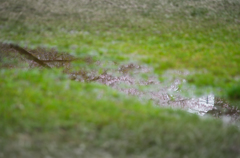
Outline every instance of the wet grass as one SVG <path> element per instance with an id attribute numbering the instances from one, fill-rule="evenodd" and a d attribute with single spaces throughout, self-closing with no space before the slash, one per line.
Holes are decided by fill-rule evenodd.
<path id="1" fill-rule="evenodd" d="M 161 74 L 170 69 L 178 69 L 184 71 L 190 71 L 191 75 L 187 78 L 188 82 L 200 87 L 214 87 L 215 93 L 226 96 L 233 99 L 239 99 L 239 90 L 235 85 L 239 85 L 240 63 L 239 53 L 240 47 L 239 16 L 240 4 L 237 0 L 203 1 L 191 1 L 185 0 L 181 1 L 150 1 L 146 2 L 142 1 L 114 1 L 110 2 L 102 0 L 97 2 L 89 1 L 78 1 L 64 2 L 60 1 L 50 2 L 46 0 L 41 3 L 36 3 L 26 0 L 27 4 L 20 1 L 16 2 L 13 0 L 3 2 L 1 18 L 1 41 L 9 43 L 13 42 L 24 46 L 35 47 L 41 45 L 49 48 L 56 47 L 59 51 L 68 52 L 78 56 L 92 55 L 96 60 L 127 61 L 132 60 L 147 63 L 156 70 L 156 73 Z M 235 96 L 231 95 L 234 90 Z"/>
<path id="2" fill-rule="evenodd" d="M 0 108 L 1 125 L 0 123 L 1 137 L 0 144 L 2 157 L 13 157 L 17 153 L 22 157 L 29 157 L 34 156 L 39 157 L 43 156 L 64 157 L 67 153 L 72 157 L 86 156 L 87 157 L 96 156 L 95 150 L 104 152 L 113 157 L 130 157 L 135 155 L 149 157 L 183 157 L 184 155 L 200 157 L 237 157 L 240 153 L 239 149 L 240 143 L 239 130 L 233 126 L 228 126 L 218 120 L 208 119 L 201 119 L 198 115 L 188 114 L 184 111 L 169 109 L 162 109 L 154 107 L 150 103 L 147 105 L 143 105 L 135 98 L 129 98 L 103 85 L 95 83 L 82 83 L 71 81 L 57 71 L 42 70 L 1 70 L 0 87 L 1 87 L 0 98 L 1 104 Z M 75 149 L 81 150 L 75 153 Z"/>
<path id="3" fill-rule="evenodd" d="M 31 49 L 40 46 L 50 48 L 54 47 L 60 52 L 67 52 L 79 57 L 91 56 L 94 60 L 120 62 L 142 62 L 154 67 L 157 74 L 164 74 L 165 70 L 176 69 L 191 72 L 187 79 L 188 82 L 200 87 L 214 87 L 215 93 L 238 100 L 240 91 L 239 87 L 240 61 L 239 55 L 240 45 L 240 32 L 239 28 L 240 4 L 237 0 L 201 1 L 192 1 L 188 0 L 176 1 L 163 0 L 159 1 L 152 0 L 146 1 L 136 0 L 124 1 L 112 0 L 86 1 L 88 0 L 53 1 L 45 0 L 37 2 L 26 0 L 2 0 L 0 7 L 0 42 L 17 44 Z M 235 157 L 239 156 L 240 142 L 238 127 L 226 125 L 218 120 L 202 119 L 195 115 L 191 115 L 182 111 L 152 107 L 151 103 L 143 105 L 135 98 L 129 98 L 105 86 L 94 83 L 79 83 L 68 80 L 65 76 L 54 70 L 1 69 L 0 73 L 0 132 L 0 157 L 14 157 L 18 155 L 22 157 L 102 157 L 132 157 Z M 89 67 L 94 70 L 103 68 L 101 67 Z M 75 66 L 85 66 L 76 62 Z"/>

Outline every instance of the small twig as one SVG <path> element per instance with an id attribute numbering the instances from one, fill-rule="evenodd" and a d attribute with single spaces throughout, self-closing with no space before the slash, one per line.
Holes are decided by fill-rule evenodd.
<path id="1" fill-rule="evenodd" d="M 48 62 L 46 63 L 51 62 L 71 62 L 75 60 L 78 60 L 76 59 L 63 60 L 56 60 L 52 59 L 54 60 L 39 60 L 43 62 Z"/>
<path id="2" fill-rule="evenodd" d="M 40 65 L 46 68 L 52 68 L 46 64 L 42 61 L 37 58 L 27 51 L 19 46 L 18 45 L 10 44 L 9 46 L 14 49 L 18 51 L 18 54 L 19 52 L 22 56 L 23 55 L 28 59 L 34 61 Z"/>

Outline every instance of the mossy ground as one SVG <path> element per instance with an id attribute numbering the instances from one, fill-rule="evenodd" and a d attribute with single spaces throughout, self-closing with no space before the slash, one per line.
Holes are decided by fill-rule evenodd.
<path id="1" fill-rule="evenodd" d="M 29 0 L 2 0 L 0 14 L 0 42 L 13 43 L 30 48 L 35 48 L 39 46 L 50 48 L 54 47 L 61 52 L 66 52 L 79 56 L 91 56 L 95 60 L 120 62 L 124 61 L 143 62 L 155 68 L 155 72 L 160 75 L 170 69 L 186 70 L 191 72 L 187 79 L 189 83 L 202 87 L 213 87 L 217 94 L 226 95 L 234 99 L 239 100 L 240 48 L 240 31 L 239 27 L 240 3 L 236 0 L 224 0 L 214 1 L 205 0 L 193 1 L 189 0 L 173 1 L 166 0 L 158 1 L 154 0 L 144 1 L 140 0 L 108 1 L 104 0 L 94 1 L 81 0 L 59 1 L 44 0 L 37 2 Z M 2 69 L 0 76 L 0 121 L 0 146 L 0 157 L 14 157 L 18 154 L 22 157 L 100 157 L 103 152 L 103 157 L 219 157 L 239 157 L 240 142 L 239 131 L 235 126 L 227 126 L 218 120 L 202 119 L 195 115 L 188 114 L 182 111 L 152 107 L 151 103 L 145 106 L 134 98 L 129 98 L 105 86 L 94 83 L 79 83 L 68 80 L 57 72 L 44 70 L 12 70 Z"/>

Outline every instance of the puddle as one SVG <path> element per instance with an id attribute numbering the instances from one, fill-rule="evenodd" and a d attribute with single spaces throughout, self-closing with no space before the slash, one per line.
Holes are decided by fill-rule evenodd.
<path id="1" fill-rule="evenodd" d="M 71 79 L 80 82 L 97 82 L 111 87 L 125 94 L 136 96 L 143 102 L 151 100 L 156 106 L 178 108 L 183 109 L 191 113 L 196 113 L 201 116 L 207 114 L 218 118 L 228 116 L 231 122 L 240 121 L 240 111 L 234 107 L 229 106 L 229 104 L 221 99 L 216 97 L 212 94 L 204 96 L 199 98 L 195 97 L 189 98 L 183 97 L 178 89 L 178 85 L 185 81 L 184 80 L 176 79 L 170 84 L 166 85 L 158 80 L 158 76 L 154 73 L 153 69 L 145 65 L 140 65 L 136 63 L 132 63 L 120 65 L 119 63 L 94 61 L 89 57 L 78 59 L 96 68 L 101 68 L 103 69 L 102 73 L 99 73 L 98 69 L 93 70 L 93 69 L 86 70 L 85 68 L 81 68 L 72 70 L 72 61 L 76 59 L 72 56 L 64 53 L 58 53 L 55 49 L 48 50 L 40 48 L 34 50 L 26 49 L 33 56 L 40 60 L 52 68 L 55 67 L 60 67 L 64 68 L 64 73 L 67 73 Z M 9 47 L 8 45 L 0 44 L 0 61 L 5 57 L 11 60 L 14 58 L 20 59 L 20 62 L 24 62 L 28 64 L 27 68 L 41 67 L 39 64 L 31 60 L 25 58 L 14 49 Z M 5 67 L 14 68 L 14 64 L 7 64 Z M 4 63 L 0 65 L 4 67 Z"/>
<path id="2" fill-rule="evenodd" d="M 228 102 L 223 99 L 216 97 L 215 97 L 214 101 L 214 105 L 213 109 L 208 111 L 206 114 L 206 115 L 210 115 L 216 118 L 219 118 L 228 123 L 237 123 L 240 128 L 240 109 L 238 109 L 238 107 L 231 106 Z"/>
<path id="3" fill-rule="evenodd" d="M 128 95 L 132 95 L 137 96 L 140 100 L 144 101 L 149 100 L 153 101 L 156 106 L 169 107 L 176 108 L 180 108 L 192 113 L 196 113 L 202 116 L 210 110 L 212 110 L 214 106 L 214 95 L 208 95 L 203 97 L 197 98 L 186 98 L 182 97 L 181 92 L 178 92 L 178 85 L 182 82 L 179 80 L 175 80 L 171 85 L 167 86 L 160 82 L 159 83 L 158 77 L 153 71 L 153 69 L 146 66 L 140 66 L 136 64 L 126 64 L 128 65 L 119 66 L 119 68 L 114 70 L 114 69 L 97 76 L 94 76 L 94 74 L 89 75 L 89 78 L 94 79 L 94 81 L 107 85 Z M 77 78 L 76 76 L 76 81 L 84 81 Z M 140 76 L 145 76 L 144 78 Z"/>

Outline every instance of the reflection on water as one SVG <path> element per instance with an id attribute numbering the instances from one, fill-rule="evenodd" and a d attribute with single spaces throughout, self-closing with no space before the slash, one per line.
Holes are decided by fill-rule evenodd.
<path id="1" fill-rule="evenodd" d="M 146 66 L 141 66 L 134 64 L 129 64 L 119 67 L 118 71 L 114 70 L 110 71 L 107 73 L 99 75 L 95 81 L 105 84 L 114 88 L 126 94 L 131 95 L 138 96 L 142 100 L 150 100 L 154 102 L 158 106 L 177 108 L 184 109 L 192 113 L 196 113 L 200 115 L 204 115 L 209 110 L 213 109 L 214 103 L 214 95 L 208 95 L 204 97 L 196 98 L 186 98 L 182 96 L 180 91 L 178 89 L 178 85 L 182 82 L 176 79 L 173 83 L 167 86 L 158 80 L 158 76 L 154 74 L 153 69 Z M 145 79 L 142 78 L 143 75 L 145 75 Z M 127 67 L 130 69 L 126 72 Z M 122 68 L 122 67 L 124 67 L 124 72 Z"/>
<path id="2" fill-rule="evenodd" d="M 230 105 L 226 100 L 216 97 L 215 97 L 214 101 L 214 105 L 213 109 L 208 111 L 206 114 L 209 115 L 213 116 L 217 118 L 221 118 L 228 122 L 237 123 L 239 124 L 240 120 L 240 110 L 236 107 Z"/>
<path id="3" fill-rule="evenodd" d="M 213 109 L 214 107 L 214 96 L 212 93 L 211 95 L 203 96 L 205 97 L 194 98 L 190 99 L 191 101 L 192 106 L 188 109 L 188 112 L 195 113 L 196 113 L 202 116 L 208 112 L 208 111 Z"/>
<path id="4" fill-rule="evenodd" d="M 73 71 L 71 65 L 71 61 L 77 59 L 72 56 L 67 54 L 59 53 L 55 50 L 48 50 L 41 48 L 33 50 L 25 49 L 32 55 L 40 60 L 44 62 L 50 67 L 64 67 L 64 73 L 67 73 L 72 80 L 83 82 L 87 82 L 94 81 L 103 84 L 107 85 L 117 90 L 129 95 L 133 95 L 139 97 L 143 102 L 151 100 L 156 106 L 166 107 L 179 108 L 183 109 L 191 113 L 196 113 L 202 116 L 206 114 L 211 115 L 218 118 L 220 117 L 231 116 L 230 119 L 232 121 L 240 121 L 239 116 L 240 112 L 237 108 L 229 106 L 229 104 L 221 99 L 216 97 L 215 98 L 213 94 L 198 98 L 198 97 L 185 98 L 181 94 L 181 90 L 179 90 L 179 84 L 183 83 L 185 80 L 175 79 L 171 84 L 167 84 L 159 82 L 158 77 L 154 72 L 152 68 L 144 65 L 134 64 L 128 64 L 120 65 L 119 63 L 94 61 L 89 57 L 82 59 L 81 62 L 91 63 L 95 68 L 96 72 L 92 69 L 87 71 L 86 69 L 80 68 Z M 33 61 L 24 58 L 15 50 L 6 45 L 0 43 L 0 54 L 1 60 L 6 57 L 10 60 L 14 58 L 18 58 L 21 59 L 20 62 L 28 63 L 28 68 L 40 67 L 39 65 Z M 12 63 L 7 65 L 1 64 L 0 66 L 8 67 L 13 68 L 14 64 Z M 105 69 L 100 75 L 96 68 L 100 68 Z M 108 65 L 107 68 L 103 66 L 104 65 Z"/>

